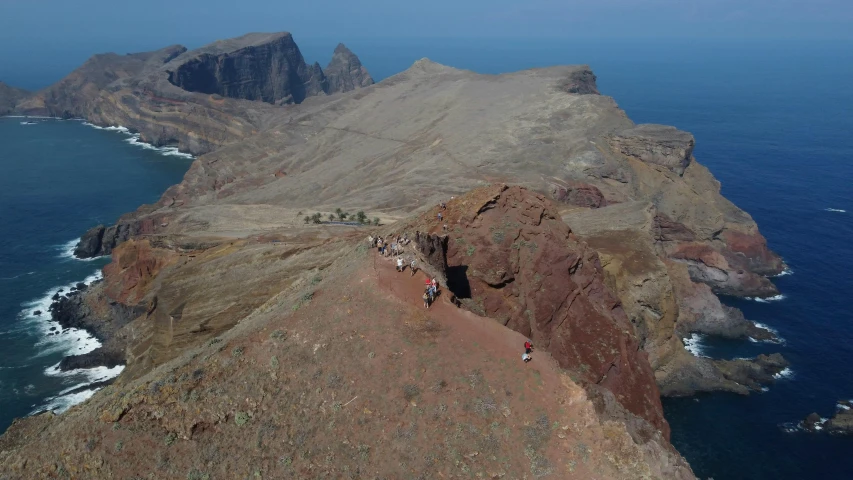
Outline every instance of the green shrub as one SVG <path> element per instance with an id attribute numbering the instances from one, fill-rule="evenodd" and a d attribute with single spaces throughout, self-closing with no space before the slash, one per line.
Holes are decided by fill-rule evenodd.
<path id="1" fill-rule="evenodd" d="M 235 422 L 238 426 L 242 426 L 249 422 L 250 417 L 248 413 L 244 412 L 237 412 L 235 415 L 234 420 L 235 418 Z"/>
<path id="2" fill-rule="evenodd" d="M 166 446 L 170 446 L 177 440 L 177 436 L 174 432 L 169 432 L 165 437 L 164 442 Z"/>

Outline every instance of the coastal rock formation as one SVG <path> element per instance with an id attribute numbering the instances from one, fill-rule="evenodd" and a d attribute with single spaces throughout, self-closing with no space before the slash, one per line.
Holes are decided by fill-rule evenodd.
<path id="1" fill-rule="evenodd" d="M 798 425 L 803 429 L 812 433 L 825 430 L 827 432 L 832 434 L 847 435 L 853 434 L 853 400 L 839 400 L 836 404 L 836 413 L 832 418 L 828 419 L 822 418 L 818 413 L 811 413 Z"/>
<path id="2" fill-rule="evenodd" d="M 772 335 L 721 304 L 714 293 L 765 298 L 779 293 L 767 276 L 782 272 L 785 263 L 770 250 L 751 217 L 720 195 L 720 183 L 692 157 L 693 136 L 670 127 L 634 125 L 609 97 L 592 94 L 595 79 L 587 66 L 546 68 L 495 76 L 458 70 L 423 59 L 406 71 L 372 87 L 347 94 L 315 98 L 267 117 L 267 123 L 254 135 L 196 159 L 181 184 L 168 189 L 158 203 L 122 217 L 114 231 L 139 235 L 226 236 L 259 234 L 292 226 L 289 217 L 305 210 L 332 210 L 337 207 L 382 212 L 384 219 L 401 218 L 487 182 L 506 181 L 552 197 L 558 201 L 559 213 L 574 233 L 600 255 L 607 285 L 619 298 L 664 393 L 688 394 L 698 389 L 744 391 L 749 389 L 728 380 L 710 359 L 698 359 L 685 350 L 681 340 L 695 332 L 772 341 Z M 107 253 L 124 235 L 105 235 L 104 247 L 85 251 Z M 587 87 L 566 89 L 568 83 Z"/>
<path id="3" fill-rule="evenodd" d="M 307 66 L 291 34 L 262 35 L 258 34 L 230 40 L 223 40 L 185 54 L 170 64 L 167 68 L 169 82 L 187 91 L 219 95 L 230 98 L 261 101 L 274 104 L 300 103 L 308 96 L 324 92 L 325 78 L 321 69 Z"/>
<path id="4" fill-rule="evenodd" d="M 18 102 L 16 111 L 23 114 L 84 118 L 97 125 L 122 125 L 140 134 L 141 140 L 159 146 L 175 146 L 186 152 L 202 154 L 257 133 L 269 117 L 283 114 L 273 104 L 299 103 L 308 97 L 343 91 L 343 85 L 330 88 L 320 65 L 308 66 L 289 33 L 250 34 L 234 39 L 219 41 L 191 52 L 178 45 L 151 52 L 125 55 L 109 54 L 97 55 L 56 84 Z M 359 82 L 351 84 L 356 88 L 373 82 L 361 66 Z M 353 54 L 349 61 L 354 65 L 357 61 Z"/>
<path id="5" fill-rule="evenodd" d="M 522 365 L 513 346 L 525 340 L 522 335 L 442 301 L 425 311 L 405 287 L 421 288 L 424 277 L 397 276 L 392 262 L 364 248 L 362 233 L 344 239 L 318 238 L 324 227 L 306 227 L 302 232 L 267 240 L 225 242 L 206 251 L 194 251 L 156 276 L 164 285 L 151 291 L 159 300 L 152 314 L 133 321 L 137 330 L 148 324 L 161 331 L 129 349 L 171 350 L 160 337 L 206 316 L 212 329 L 215 316 L 230 317 L 236 323 L 215 333 L 205 329 L 188 336 L 169 361 L 156 360 L 144 371 L 129 354 L 129 366 L 116 382 L 61 416 L 48 413 L 16 421 L 0 439 L 0 472 L 11 478 L 129 478 L 144 471 L 166 478 L 233 478 L 257 472 L 265 478 L 309 477 L 345 478 L 363 471 L 387 478 L 408 478 L 413 470 L 424 477 L 541 478 L 660 478 L 687 480 L 695 478 L 687 464 L 654 427 L 625 409 L 609 389 L 575 383 L 546 352 L 538 352 L 533 364 Z M 223 283 L 240 294 L 216 301 L 227 292 L 211 280 L 224 276 Z M 244 308 L 227 308 L 242 297 Z M 177 301 L 186 302 L 181 314 L 174 308 Z M 117 256 L 132 243 L 127 242 L 115 250 Z M 259 276 L 273 286 L 262 290 Z M 175 317 L 154 316 L 161 309 Z M 214 294 L 202 301 L 206 287 Z"/>
<path id="6" fill-rule="evenodd" d="M 0 116 L 7 115 L 13 113 L 19 101 L 30 94 L 25 90 L 16 88 L 8 85 L 0 80 Z"/>
<path id="7" fill-rule="evenodd" d="M 359 88 L 367 87 L 375 83 L 365 67 L 361 63 L 358 57 L 341 42 L 335 49 L 332 59 L 324 71 L 327 84 L 326 93 L 347 92 Z"/>
<path id="8" fill-rule="evenodd" d="M 668 438 L 670 428 L 664 419 L 653 371 L 618 300 L 604 284 L 604 277 L 597 254 L 577 239 L 545 198 L 523 188 L 496 185 L 478 189 L 448 202 L 443 214 L 448 226 L 447 267 L 449 288 L 465 307 L 480 315 L 492 318 L 531 339 L 539 349 L 549 352 L 561 366 L 583 382 L 599 385 L 610 391 L 625 409 L 650 423 Z"/>
<path id="9" fill-rule="evenodd" d="M 647 163 L 662 166 L 679 175 L 683 175 L 686 168 L 692 160 L 692 154 L 695 144 L 694 137 L 690 134 L 670 126 L 645 124 L 619 132 L 608 139 L 613 151 L 620 154 L 635 158 Z"/>
<path id="10" fill-rule="evenodd" d="M 97 226 L 79 243 L 78 256 L 114 255 L 103 282 L 74 295 L 89 325 L 108 324 L 112 306 L 130 310 L 118 332 L 127 367 L 117 381 L 70 415 L 19 422 L 0 441 L 0 469 L 22 477 L 42 478 L 61 468 L 78 476 L 119 478 L 161 464 L 163 477 L 203 476 L 212 467 L 223 479 L 256 467 L 272 476 L 343 476 L 342 460 L 348 471 L 376 471 L 393 479 L 439 465 L 490 478 L 554 475 L 604 478 L 692 478 L 692 474 L 669 444 L 659 396 L 721 390 L 746 394 L 773 378 L 786 364 L 778 355 L 723 362 L 689 354 L 681 340 L 695 333 L 772 339 L 772 335 L 721 304 L 715 294 L 767 297 L 779 293 L 767 277 L 784 271 L 784 262 L 770 250 L 752 218 L 723 197 L 715 177 L 693 157 L 693 136 L 670 127 L 634 124 L 610 97 L 599 95 L 589 66 L 553 67 L 499 75 L 480 75 L 420 59 L 409 69 L 373 86 L 359 62 L 340 46 L 328 68 L 302 65 L 289 35 L 249 35 L 190 53 L 179 47 L 125 57 L 99 56 L 55 86 L 18 103 L 18 109 L 84 117 L 93 123 L 129 126 L 154 145 L 169 144 L 199 154 L 181 183 L 168 189 L 157 203 L 122 216 L 114 226 Z M 420 289 L 365 249 L 364 236 L 395 232 L 415 238 L 415 256 L 454 293 L 466 309 L 456 309 L 441 296 L 434 310 L 420 306 Z M 302 225 L 304 213 L 338 209 L 375 212 L 384 225 L 373 230 L 341 225 Z M 467 452 L 443 450 L 424 460 L 429 445 L 445 445 L 452 425 Z M 529 335 L 538 348 L 532 364 L 521 364 L 515 349 Z M 75 446 L 93 445 L 88 452 L 67 448 L 59 466 L 51 455 L 62 448 L 68 432 L 76 432 Z M 499 439 L 483 428 L 496 421 L 525 438 Z M 133 460 L 104 448 L 117 442 L 136 447 Z M 569 447 L 577 442 L 592 445 L 589 466 Z M 524 406 L 513 388 L 494 379 L 510 378 L 524 384 Z M 554 431 L 559 441 L 559 463 L 546 447 Z M 546 415 L 530 419 L 518 413 L 538 407 Z M 172 443 L 179 454 L 151 447 Z M 501 466 L 486 462 L 492 458 L 510 458 Z M 225 438 L 230 456 L 220 458 Z M 433 472 L 447 478 L 462 471 Z"/>

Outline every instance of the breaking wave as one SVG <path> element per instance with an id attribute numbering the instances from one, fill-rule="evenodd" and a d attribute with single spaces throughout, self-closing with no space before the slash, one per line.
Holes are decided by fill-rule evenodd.
<path id="1" fill-rule="evenodd" d="M 778 380 L 785 379 L 790 379 L 794 378 L 794 373 L 791 369 L 786 367 L 781 371 L 780 372 L 773 375 L 774 378 Z"/>
<path id="2" fill-rule="evenodd" d="M 682 339 L 685 350 L 686 350 L 696 357 L 704 357 L 703 352 L 705 347 L 702 343 L 704 339 L 704 335 L 696 333 L 692 333 L 690 337 L 687 337 Z"/>
<path id="3" fill-rule="evenodd" d="M 843 213 L 847 213 L 846 210 L 842 209 L 829 208 L 825 208 L 824 211 L 830 212 Z"/>
<path id="4" fill-rule="evenodd" d="M 42 297 L 22 304 L 24 308 L 18 316 L 25 322 L 39 331 L 41 339 L 35 345 L 39 352 L 32 358 L 38 358 L 58 353 L 65 355 L 76 355 L 91 352 L 101 345 L 97 339 L 84 330 L 73 328 L 63 330 L 59 324 L 51 319 L 49 308 L 53 301 L 53 297 L 60 289 L 66 293 L 78 283 L 89 285 L 103 278 L 102 272 L 98 270 L 80 282 L 75 282 L 49 289 Z M 40 311 L 41 315 L 36 315 L 34 311 Z"/>
<path id="5" fill-rule="evenodd" d="M 772 297 L 763 298 L 757 297 L 746 297 L 747 300 L 751 300 L 762 303 L 767 303 L 771 302 L 784 300 L 786 297 L 784 294 L 780 294 Z"/>
<path id="6" fill-rule="evenodd" d="M 775 339 L 765 340 L 757 340 L 751 337 L 748 337 L 749 341 L 755 343 L 764 342 L 768 343 L 781 344 L 785 344 L 786 340 L 780 336 L 779 331 L 765 324 L 753 321 L 752 323 L 757 327 L 768 331 L 772 333 L 775 337 Z"/>
<path id="7" fill-rule="evenodd" d="M 772 276 L 769 278 L 776 278 L 791 275 L 795 272 L 787 266 L 783 271 L 778 274 Z"/>
<path id="8" fill-rule="evenodd" d="M 172 156 L 190 159 L 195 158 L 191 154 L 180 152 L 177 147 L 158 147 L 140 140 L 141 136 L 137 133 L 132 133 L 128 128 L 121 126 L 115 126 L 101 127 L 88 122 L 82 122 L 82 124 L 96 129 L 118 132 L 129 136 L 125 141 L 130 144 L 146 149 L 155 151 L 165 156 Z"/>
<path id="9" fill-rule="evenodd" d="M 59 258 L 66 259 L 71 259 L 79 261 L 91 261 L 96 259 L 100 257 L 82 258 L 77 257 L 74 255 L 74 251 L 80 240 L 77 238 L 64 244 L 56 246 L 59 251 Z"/>

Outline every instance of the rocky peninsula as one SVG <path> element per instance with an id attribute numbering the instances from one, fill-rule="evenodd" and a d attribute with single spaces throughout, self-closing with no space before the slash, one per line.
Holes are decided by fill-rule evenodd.
<path id="1" fill-rule="evenodd" d="M 333 475 L 365 470 L 397 478 L 404 463 L 449 477 L 472 471 L 490 478 L 558 472 L 562 477 L 592 472 L 605 478 L 693 478 L 691 470 L 672 447 L 659 398 L 712 390 L 750 394 L 788 365 L 778 353 L 749 360 L 722 361 L 691 355 L 682 340 L 694 333 L 772 341 L 773 335 L 719 302 L 718 294 L 766 298 L 779 293 L 768 278 L 785 270 L 749 215 L 720 195 L 720 183 L 693 157 L 694 137 L 671 126 L 634 124 L 611 98 L 599 94 L 594 73 L 586 66 L 554 67 L 488 76 L 419 60 L 408 70 L 375 84 L 356 56 L 340 44 L 326 69 L 306 63 L 289 33 L 248 35 L 190 51 L 180 46 L 132 55 L 99 54 L 54 86 L 14 101 L 17 113 L 78 117 L 98 125 L 124 125 L 154 145 L 172 145 L 198 156 L 181 183 L 168 189 L 159 201 L 85 233 L 75 252 L 80 257 L 113 255 L 102 282 L 54 305 L 53 318 L 104 333 L 104 349 L 68 362 L 85 366 L 119 359 L 128 365 L 116 382 L 65 415 L 42 415 L 16 422 L 0 440 L 0 465 L 28 479 L 74 469 L 77 475 L 121 475 L 129 466 L 109 449 L 134 447 L 136 466 L 158 465 L 164 475 L 219 475 L 252 469 L 268 474 Z M 406 282 L 387 280 L 395 271 L 365 247 L 366 236 L 406 233 L 415 240 L 409 253 L 449 291 L 433 314 L 411 306 Z M 381 228 L 303 223 L 306 212 L 332 213 L 339 209 L 380 217 Z M 527 337 L 537 346 L 535 373 L 522 369 L 512 344 Z M 239 438 L 241 454 L 224 461 L 219 449 Z M 524 432 L 524 449 L 509 448 L 517 439 L 501 436 L 504 428 Z M 67 453 L 60 462 L 39 446 L 46 441 Z M 392 384 L 378 385 L 363 375 L 375 369 Z M 443 352 L 456 337 L 468 347 Z M 528 419 L 531 398 L 542 414 Z M 424 447 L 445 445 L 424 457 Z M 76 432 L 75 448 L 65 433 Z M 141 448 L 154 440 L 160 449 Z"/>

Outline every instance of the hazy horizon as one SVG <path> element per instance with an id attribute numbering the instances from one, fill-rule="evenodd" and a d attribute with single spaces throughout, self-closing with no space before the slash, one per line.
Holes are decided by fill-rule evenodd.
<path id="1" fill-rule="evenodd" d="M 672 43 L 681 46 L 722 42 L 777 44 L 782 48 L 791 43 L 822 41 L 853 41 L 853 2 L 842 0 L 813 0 L 806 3 L 789 0 L 697 0 L 689 3 L 678 0 L 602 0 L 598 2 L 545 0 L 435 1 L 428 4 L 409 4 L 380 0 L 360 3 L 328 0 L 320 10 L 311 4 L 288 4 L 266 0 L 247 0 L 238 6 L 222 0 L 171 2 L 150 0 L 142 7 L 138 4 L 118 4 L 101 0 L 44 0 L 37 2 L 7 0 L 0 3 L 0 81 L 30 90 L 44 87 L 62 78 L 92 55 L 107 52 L 126 53 L 155 50 L 176 43 L 193 49 L 218 39 L 234 37 L 251 32 L 291 31 L 307 59 L 325 64 L 338 41 L 348 44 L 371 68 L 366 58 L 387 46 L 397 56 L 402 45 L 412 47 L 408 55 L 414 59 L 429 53 L 429 45 L 437 42 L 464 48 L 473 44 L 485 49 L 510 48 L 517 44 L 560 45 L 570 49 L 573 43 L 619 45 Z"/>

